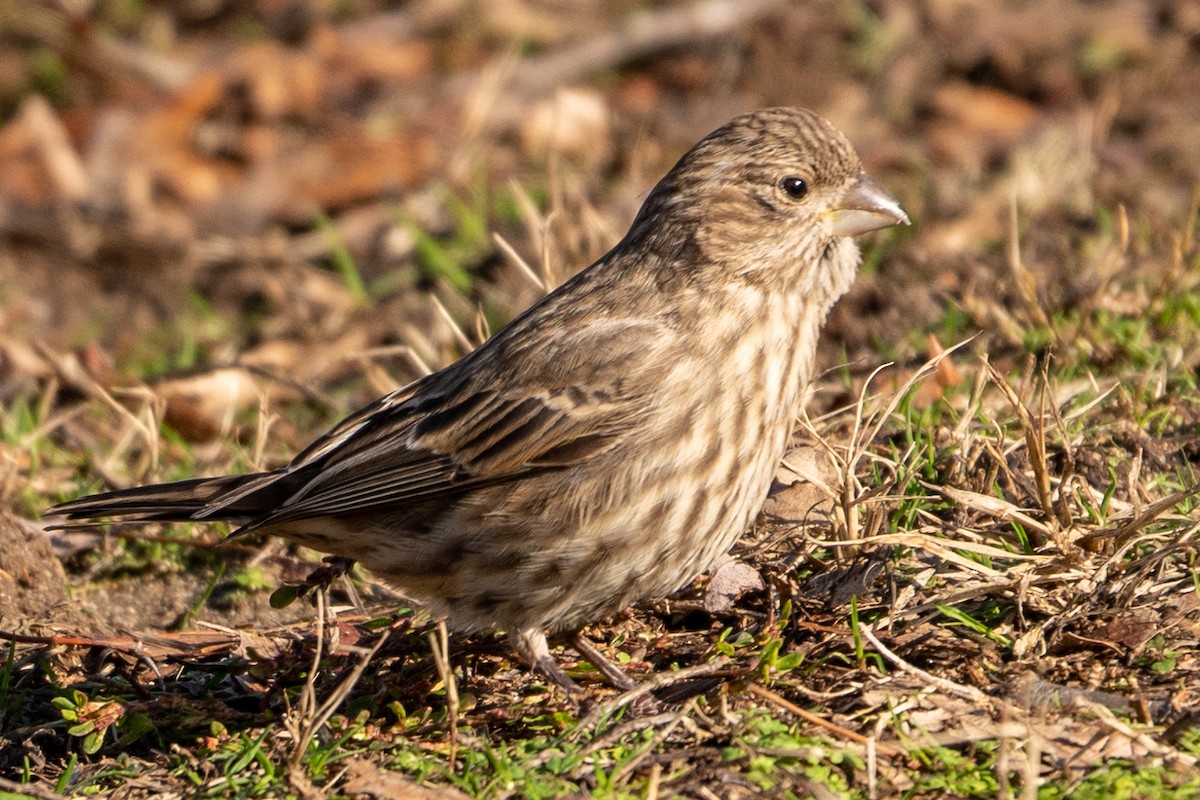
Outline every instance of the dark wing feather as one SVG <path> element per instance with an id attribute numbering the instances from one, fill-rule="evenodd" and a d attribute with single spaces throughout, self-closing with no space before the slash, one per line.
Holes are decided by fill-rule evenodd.
<path id="1" fill-rule="evenodd" d="M 244 505 L 255 492 L 277 492 L 281 483 L 292 488 L 286 499 L 242 529 L 248 530 L 309 518 L 361 512 L 376 507 L 426 500 L 484 485 L 517 479 L 536 471 L 565 468 L 589 459 L 612 446 L 631 429 L 631 423 L 662 374 L 661 364 L 645 370 L 616 372 L 620 377 L 599 386 L 587 379 L 597 374 L 615 374 L 601 365 L 576 366 L 574 375 L 548 368 L 522 382 L 489 366 L 504 359 L 469 359 L 417 382 L 356 412 L 307 448 L 284 468 L 217 500 L 196 516 L 218 516 L 227 505 Z M 639 325 L 617 326 L 609 320 L 603 330 L 620 332 L 619 341 L 592 333 L 599 363 L 627 357 L 645 344 L 646 329 Z M 586 327 L 575 334 L 589 335 Z"/>

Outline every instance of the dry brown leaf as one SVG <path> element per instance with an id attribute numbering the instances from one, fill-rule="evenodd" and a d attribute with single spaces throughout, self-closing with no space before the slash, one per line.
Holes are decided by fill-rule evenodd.
<path id="1" fill-rule="evenodd" d="M 288 154 L 285 172 L 278 177 L 292 188 L 282 193 L 280 215 L 309 222 L 315 209 L 334 210 L 384 194 L 395 194 L 415 187 L 430 175 L 440 156 L 439 149 L 430 139 L 412 134 L 398 133 L 378 134 L 364 126 L 354 125 L 306 145 L 298 152 Z"/>
<path id="2" fill-rule="evenodd" d="M 807 445 L 794 448 L 786 453 L 777 471 L 762 512 L 770 517 L 800 523 L 814 515 L 823 516 L 832 512 L 835 493 L 833 488 L 839 476 L 838 468 L 825 449 Z"/>
<path id="3" fill-rule="evenodd" d="M 765 585 L 759 571 L 744 562 L 730 558 L 718 565 L 713 571 L 704 596 L 704 608 L 711 613 L 721 613 L 729 610 L 740 597 L 748 592 L 761 590 Z"/>
<path id="4" fill-rule="evenodd" d="M 237 413 L 258 404 L 261 393 L 254 379 L 246 369 L 231 367 L 164 382 L 155 386 L 154 391 L 165 403 L 164 420 L 189 441 L 208 441 L 229 431 Z"/>
<path id="5" fill-rule="evenodd" d="M 1159 632 L 1162 623 L 1161 616 L 1151 608 L 1127 609 L 1094 631 L 1097 635 L 1122 645 L 1132 651 L 1137 650 Z"/>
<path id="6" fill-rule="evenodd" d="M 456 800 L 468 798 L 465 794 L 453 787 L 444 785 L 433 787 L 417 783 L 398 773 L 386 771 L 373 762 L 363 759 L 353 759 L 346 768 L 346 779 L 340 788 L 347 794 L 364 796 L 378 800 Z"/>
<path id="7" fill-rule="evenodd" d="M 55 196 L 54 184 L 43 160 L 40 156 L 41 147 L 38 140 L 38 133 L 25 110 L 43 100 L 30 98 L 23 107 L 23 112 L 16 115 L 0 129 L 0 200 L 17 203 L 26 206 L 40 206 L 53 200 Z"/>
<path id="8" fill-rule="evenodd" d="M 1039 121 L 1039 114 L 1035 106 L 1020 97 L 996 89 L 959 82 L 951 82 L 940 87 L 934 95 L 933 107 L 943 120 L 936 130 L 938 136 L 937 143 L 943 151 L 957 157 L 979 153 L 981 146 L 1010 145 L 1026 134 Z"/>

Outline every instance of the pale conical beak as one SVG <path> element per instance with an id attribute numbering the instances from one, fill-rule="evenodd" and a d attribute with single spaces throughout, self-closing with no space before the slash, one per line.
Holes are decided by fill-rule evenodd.
<path id="1" fill-rule="evenodd" d="M 833 234 L 839 236 L 853 236 L 901 224 L 908 225 L 911 221 L 894 198 L 865 173 L 860 173 L 830 213 Z"/>

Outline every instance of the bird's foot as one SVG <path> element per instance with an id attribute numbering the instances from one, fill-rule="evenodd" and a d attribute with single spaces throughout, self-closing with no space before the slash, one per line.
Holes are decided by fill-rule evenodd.
<path id="1" fill-rule="evenodd" d="M 584 689 L 568 675 L 553 657 L 548 653 L 538 659 L 535 665 L 536 669 L 562 690 L 570 697 L 576 697 L 585 693 Z"/>

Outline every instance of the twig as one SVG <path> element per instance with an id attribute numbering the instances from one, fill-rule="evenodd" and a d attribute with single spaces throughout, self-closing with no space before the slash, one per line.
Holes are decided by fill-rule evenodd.
<path id="1" fill-rule="evenodd" d="M 583 730 L 594 726 L 604 717 L 628 705 L 638 699 L 656 690 L 681 683 L 694 678 L 708 676 L 718 672 L 724 668 L 726 660 L 720 658 L 680 670 L 659 672 L 647 678 L 635 688 L 598 705 L 581 720 L 578 729 Z"/>
<path id="2" fill-rule="evenodd" d="M 1017 197 L 1015 191 L 1010 198 L 1009 217 L 1009 233 L 1006 250 L 1006 259 L 1012 276 L 1029 321 L 1053 332 L 1053 328 L 1039 301 L 1037 294 L 1037 282 L 1035 276 L 1024 264 L 1021 257 L 1019 230 L 1019 219 Z"/>
<path id="3" fill-rule="evenodd" d="M 691 722 L 687 717 L 687 708 L 662 713 L 646 717 L 636 717 L 609 729 L 591 741 L 581 752 L 581 756 L 590 756 L 611 746 L 624 739 L 631 734 L 645 730 L 655 729 L 654 741 L 661 742 L 680 725 L 686 725 Z M 635 770 L 649 758 L 653 758 L 654 743 L 643 743 L 641 752 L 623 765 L 619 771 L 619 775 L 626 775 Z M 577 780 L 581 779 L 591 770 L 592 758 L 585 758 L 572 777 Z M 532 762 L 535 766 L 541 767 L 558 753 L 551 747 Z M 588 729 L 580 727 L 580 731 Z"/>
<path id="4" fill-rule="evenodd" d="M 863 635 L 882 656 L 903 671 L 916 676 L 932 685 L 949 693 L 954 694 L 979 703 L 989 702 L 990 698 L 983 692 L 973 687 L 958 684 L 943 678 L 938 677 L 905 661 L 881 643 L 869 627 L 863 625 L 860 629 Z"/>
<path id="5" fill-rule="evenodd" d="M 519 273 L 526 279 L 540 292 L 544 294 L 547 290 L 546 285 L 533 269 L 508 241 L 499 232 L 494 232 L 492 236 L 493 241 L 512 265 L 516 267 Z"/>
<path id="6" fill-rule="evenodd" d="M 1147 733 L 1138 731 L 1116 717 L 1112 710 L 1103 704 L 1081 697 L 1075 701 L 1077 706 L 1089 709 L 1097 718 L 1100 723 L 1113 731 L 1145 748 L 1148 752 L 1166 760 L 1174 760 L 1189 767 L 1195 767 L 1200 760 L 1173 747 L 1160 743 Z"/>
<path id="7" fill-rule="evenodd" d="M 433 305 L 435 310 L 447 325 L 451 332 L 453 337 L 464 350 L 464 352 L 470 352 L 475 349 L 476 344 L 473 344 L 460 325 L 455 321 L 453 317 L 445 306 L 437 296 L 431 293 L 428 296 Z"/>
<path id="8" fill-rule="evenodd" d="M 1175 492 L 1140 509 L 1130 520 L 1119 527 L 1102 529 L 1086 534 L 1078 540 L 1081 545 L 1086 546 L 1097 540 L 1111 538 L 1122 544 L 1126 543 L 1130 537 L 1158 519 L 1165 512 L 1195 495 L 1200 494 L 1200 482 L 1188 488 Z M 1111 558 L 1109 563 L 1114 563 L 1125 554 L 1123 550 Z"/>
<path id="9" fill-rule="evenodd" d="M 315 683 L 324 649 L 324 635 L 327 587 L 317 593 L 318 610 L 316 625 L 316 644 L 311 668 L 300 698 L 299 719 L 291 718 L 288 725 L 295 740 L 295 749 L 289 759 L 289 765 L 294 771 L 298 768 L 317 730 L 324 726 L 348 696 L 360 679 L 367 665 L 391 635 L 389 631 L 385 631 L 371 648 L 365 651 L 359 661 L 331 692 L 324 702 L 318 705 L 316 698 Z"/>
<path id="10" fill-rule="evenodd" d="M 609 729 L 592 741 L 581 751 L 582 755 L 591 755 L 607 748 L 634 732 L 655 728 L 660 728 L 671 732 L 681 724 L 695 734 L 697 730 L 695 722 L 688 717 L 689 710 L 694 710 L 694 701 L 690 701 L 683 708 L 645 717 L 635 717 Z"/>
<path id="11" fill-rule="evenodd" d="M 903 752 L 892 746 L 879 742 L 873 737 L 867 737 L 854 731 L 827 720 L 802 708 L 783 697 L 758 684 L 749 684 L 746 690 L 809 722 L 824 728 L 841 738 L 849 740 L 869 750 L 873 747 L 876 753 L 889 757 L 904 756 Z"/>
<path id="12" fill-rule="evenodd" d="M 32 797 L 41 800 L 63 800 L 64 796 L 50 789 L 45 788 L 38 784 L 29 784 L 21 783 L 0 777 L 0 790 L 12 793 L 18 797 Z"/>
<path id="13" fill-rule="evenodd" d="M 992 381 L 1003 393 L 1018 416 L 1023 431 L 1038 498 L 1047 522 L 1057 525 L 1058 518 L 1052 498 L 1044 432 L 1044 416 L 1040 415 L 1036 423 L 1030 410 L 1008 382 L 986 359 L 984 365 Z M 1056 542 L 1062 548 L 1063 542 Z"/>
<path id="14" fill-rule="evenodd" d="M 458 719 L 460 708 L 457 686 L 449 656 L 448 631 L 444 621 L 439 621 L 436 630 L 429 633 L 428 637 L 435 664 L 446 689 L 447 706 L 450 740 L 448 760 L 450 772 L 454 774 L 458 741 Z"/>
<path id="15" fill-rule="evenodd" d="M 88 174 L 78 153 L 72 145 L 64 125 L 46 100 L 38 95 L 31 95 L 22 105 L 19 114 L 21 120 L 35 136 L 34 141 L 43 166 L 50 178 L 60 198 L 73 202 L 80 202 L 87 198 L 92 192 Z"/>
<path id="16" fill-rule="evenodd" d="M 787 0 L 708 0 L 659 10 L 629 14 L 617 29 L 591 36 L 580 43 L 523 61 L 513 75 L 512 85 L 525 93 L 539 93 L 558 86 L 572 84 L 595 72 L 613 68 L 661 51 L 718 38 L 787 6 Z"/>

